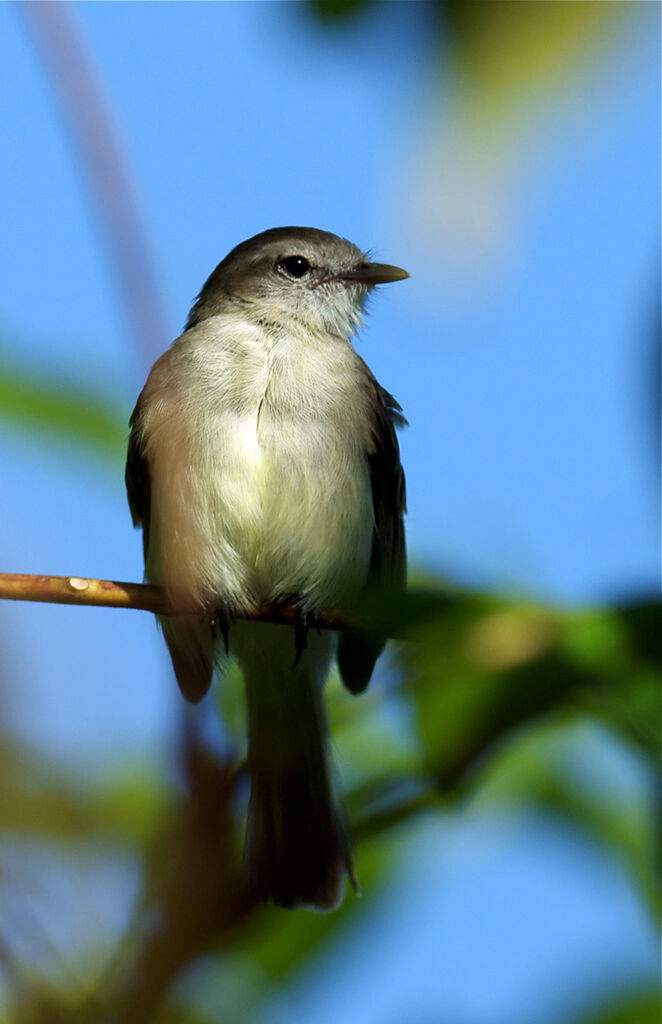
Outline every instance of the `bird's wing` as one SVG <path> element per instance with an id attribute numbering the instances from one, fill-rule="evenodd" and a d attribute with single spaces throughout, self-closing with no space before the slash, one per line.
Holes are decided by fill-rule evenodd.
<path id="1" fill-rule="evenodd" d="M 406 554 L 404 524 L 406 505 L 405 480 L 400 458 L 396 429 L 407 424 L 397 400 L 381 387 L 366 367 L 367 385 L 370 389 L 373 413 L 372 434 L 372 447 L 366 454 L 369 468 L 374 514 L 374 529 L 368 583 L 368 589 L 373 590 L 383 597 L 385 606 L 404 591 L 406 583 Z M 353 693 L 362 692 L 368 684 L 376 661 L 385 646 L 384 636 L 347 629 L 340 635 L 338 651 L 338 665 L 344 685 Z"/>
<path id="2" fill-rule="evenodd" d="M 164 617 L 159 619 L 170 653 L 176 677 L 182 693 L 191 702 L 198 702 L 209 689 L 213 671 L 214 645 L 208 622 L 202 616 L 184 616 Z M 144 391 L 143 391 L 130 418 L 130 433 L 125 473 L 128 501 L 134 525 L 143 528 L 143 548 L 146 564 L 148 559 L 151 507 L 151 486 L 149 464 L 144 452 L 140 424 Z"/>
<path id="3" fill-rule="evenodd" d="M 149 467 L 143 452 L 143 447 L 139 427 L 139 420 L 141 411 L 142 393 L 131 415 L 129 422 L 131 430 L 128 445 L 127 459 L 125 471 L 125 479 L 129 505 L 134 526 L 138 527 L 142 526 L 143 532 L 143 550 L 146 558 L 148 548 L 150 515 L 151 489 Z"/>

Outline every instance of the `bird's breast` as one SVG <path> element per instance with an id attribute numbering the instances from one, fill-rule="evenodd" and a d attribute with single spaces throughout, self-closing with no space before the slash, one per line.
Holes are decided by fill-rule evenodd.
<path id="1" fill-rule="evenodd" d="M 155 575 L 171 589 L 199 594 L 203 604 L 211 595 L 233 604 L 296 594 L 312 607 L 341 602 L 364 582 L 369 561 L 373 529 L 373 509 L 366 453 L 369 416 L 353 351 L 291 352 L 284 345 L 249 349 L 240 356 L 233 352 L 193 384 L 178 412 L 178 443 L 161 459 L 161 446 L 151 446 L 161 466 L 152 466 L 153 487 L 167 496 L 152 503 L 160 520 L 155 531 Z"/>

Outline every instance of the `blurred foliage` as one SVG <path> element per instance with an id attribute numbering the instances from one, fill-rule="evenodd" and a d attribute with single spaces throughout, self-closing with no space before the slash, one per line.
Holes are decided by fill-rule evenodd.
<path id="1" fill-rule="evenodd" d="M 466 81 L 492 115 L 529 99 L 531 88 L 548 89 L 566 85 L 565 79 L 573 67 L 585 62 L 588 54 L 618 25 L 618 20 L 632 12 L 630 3 L 558 2 L 507 0 L 440 0 L 442 20 L 448 33 L 455 58 L 460 61 Z"/>
<path id="2" fill-rule="evenodd" d="M 610 1003 L 577 1018 L 571 1024 L 659 1024 L 662 1008 L 659 991 L 653 990 L 648 990 L 640 992 L 635 991 L 611 1001 Z"/>
<path id="3" fill-rule="evenodd" d="M 140 765 L 126 764 L 114 778 L 80 780 L 58 772 L 7 732 L 0 735 L 0 961 L 0 1020 L 37 1024 L 159 1021 L 163 1024 L 249 1021 L 284 981 L 296 974 L 386 891 L 403 844 L 421 819 L 451 815 L 468 806 L 534 808 L 619 860 L 650 915 L 659 920 L 659 737 L 662 654 L 661 604 L 649 601 L 572 612 L 536 606 L 524 601 L 456 591 L 438 584 L 411 593 L 403 606 L 378 610 L 398 637 L 391 676 L 358 700 L 346 695 L 335 680 L 327 692 L 333 740 L 349 773 L 345 798 L 354 831 L 362 900 L 348 894 L 341 909 L 330 915 L 278 911 L 258 905 L 244 878 L 240 855 L 246 781 L 240 753 L 215 753 L 204 744 L 193 716 L 171 754 L 179 779 L 157 776 Z M 633 5 L 586 3 L 505 3 L 438 0 L 439 22 L 462 76 L 484 113 L 504 115 L 529 97 L 530 88 L 566 89 L 569 71 Z M 8 422 L 116 458 L 126 438 L 126 417 L 105 400 L 61 384 L 36 370 L 3 360 L 0 369 L 0 415 Z M 41 876 L 81 872 L 81 850 L 91 866 L 122 861 L 137 882 L 131 920 L 87 938 L 73 968 L 49 939 L 38 908 L 49 884 Z M 641 767 L 637 799 L 588 771 L 579 754 L 595 735 L 619 745 Z M 660 1017 L 657 993 L 627 992 L 575 1017 L 571 1024 L 649 1024 Z M 216 695 L 233 748 L 239 750 L 244 731 L 241 679 L 234 673 Z M 370 13 L 376 6 L 367 0 L 314 0 L 311 8 L 328 23 Z M 204 991 L 213 999 L 214 1014 L 204 1010 Z M 231 978 L 248 978 L 240 993 Z"/>
<path id="4" fill-rule="evenodd" d="M 431 3 L 412 4 L 412 16 L 419 16 L 426 9 L 435 13 L 438 27 L 437 38 L 453 56 L 463 85 L 473 97 L 475 114 L 480 112 L 483 120 L 507 114 L 524 102 L 530 102 L 532 89 L 540 91 L 564 89 L 571 80 L 573 67 L 584 65 L 588 55 L 621 26 L 623 21 L 634 14 L 637 5 L 624 0 L 606 3 L 580 1 L 558 2 L 546 0 L 433 0 Z M 362 16 L 369 16 L 380 5 L 374 0 L 310 0 L 311 10 L 326 25 L 345 25 Z"/>
<path id="5" fill-rule="evenodd" d="M 98 785 L 91 791 L 81 782 L 60 774 L 36 752 L 18 744 L 11 736 L 0 734 L 0 828 L 26 838 L 48 838 L 65 846 L 81 839 L 108 842 L 129 848 L 134 852 L 146 844 L 162 816 L 169 799 L 164 781 L 152 779 L 140 765 L 125 765 L 122 775 Z"/>
<path id="6" fill-rule="evenodd" d="M 0 352 L 0 417 L 8 423 L 60 440 L 66 441 L 77 447 L 88 447 L 101 457 L 115 459 L 124 455 L 128 433 L 127 416 L 104 396 L 89 393 L 30 366 L 21 365 Z"/>
<path id="7" fill-rule="evenodd" d="M 311 4 L 315 14 L 323 20 L 330 22 L 337 21 L 344 21 L 352 18 L 373 4 L 373 0 L 311 0 Z"/>
<path id="8" fill-rule="evenodd" d="M 335 680 L 328 694 L 333 739 L 343 762 L 353 759 L 346 800 L 355 833 L 362 900 L 348 894 L 341 909 L 330 915 L 280 911 L 257 904 L 240 867 L 245 780 L 241 754 L 220 756 L 205 747 L 193 723 L 181 738 L 179 786 L 128 768 L 121 778 L 91 788 L 55 774 L 7 736 L 1 744 L 0 830 L 29 847 L 75 851 L 83 843 L 122 851 L 138 865 L 143 882 L 130 929 L 119 937 L 112 965 L 87 997 L 74 998 L 68 985 L 46 989 L 33 962 L 14 952 L 11 929 L 0 938 L 11 973 L 22 980 L 15 988 L 12 1020 L 204 1021 L 194 992 L 187 1003 L 186 974 L 198 962 L 252 971 L 239 1019 L 218 993 L 220 1020 L 250 1019 L 267 997 L 315 957 L 385 890 L 401 845 L 422 816 L 449 814 L 470 801 L 482 807 L 531 807 L 554 817 L 620 859 L 648 912 L 659 917 L 658 740 L 662 654 L 659 625 L 662 606 L 644 601 L 610 609 L 567 612 L 442 588 L 412 593 L 407 602 L 385 613 L 404 623 L 406 639 L 397 644 L 391 680 L 359 699 L 346 695 Z M 638 758 L 645 783 L 637 800 L 578 769 L 577 757 L 587 734 L 605 735 L 605 729 Z M 243 701 L 238 674 L 218 693 L 238 752 L 243 718 Z M 636 1017 L 612 1007 L 591 1021 L 650 1021 L 650 998 L 635 994 Z M 398 704 L 410 726 L 395 730 L 384 712 Z M 108 958 L 108 936 L 99 945 Z"/>

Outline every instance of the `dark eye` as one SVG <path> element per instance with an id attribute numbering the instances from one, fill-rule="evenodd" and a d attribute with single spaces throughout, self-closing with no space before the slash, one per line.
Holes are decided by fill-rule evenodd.
<path id="1" fill-rule="evenodd" d="M 310 263 L 305 257 L 296 255 L 279 260 L 278 267 L 282 269 L 290 276 L 296 278 L 301 278 L 310 271 Z"/>

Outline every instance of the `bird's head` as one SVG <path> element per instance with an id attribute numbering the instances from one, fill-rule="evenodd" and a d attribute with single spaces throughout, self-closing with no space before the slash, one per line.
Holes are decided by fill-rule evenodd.
<path id="1" fill-rule="evenodd" d="M 407 272 L 395 266 L 374 262 L 352 243 L 333 234 L 312 228 L 287 227 L 268 230 L 242 243 L 232 250 L 216 268 L 203 287 L 189 317 L 187 329 L 218 312 L 224 311 L 229 303 L 239 303 L 250 318 L 267 325 L 296 325 L 320 334 L 333 334 L 348 338 L 359 325 L 366 296 L 375 285 L 408 278 Z"/>

